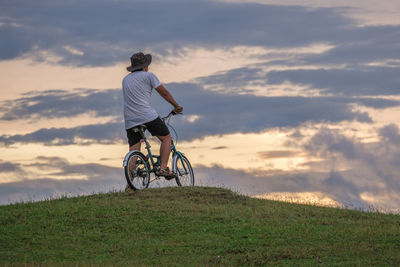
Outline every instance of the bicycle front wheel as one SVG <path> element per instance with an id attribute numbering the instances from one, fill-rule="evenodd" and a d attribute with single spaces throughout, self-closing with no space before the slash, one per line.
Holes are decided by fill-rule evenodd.
<path id="1" fill-rule="evenodd" d="M 178 186 L 194 186 L 194 173 L 191 165 L 188 159 L 182 154 L 176 154 L 173 159 L 173 171 L 176 175 L 175 179 Z"/>
<path id="2" fill-rule="evenodd" d="M 139 190 L 144 189 L 148 187 L 150 182 L 150 171 L 148 168 L 148 164 L 146 160 L 144 155 L 140 152 L 134 152 L 128 157 L 126 166 L 124 167 L 125 171 L 125 175 L 128 185 L 134 190 Z"/>

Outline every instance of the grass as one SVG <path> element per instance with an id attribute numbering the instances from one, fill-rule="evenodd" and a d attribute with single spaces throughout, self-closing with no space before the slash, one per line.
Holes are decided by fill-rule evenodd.
<path id="1" fill-rule="evenodd" d="M 0 265 L 102 265 L 123 266 L 130 265 L 141 266 L 152 265 L 175 266 L 211 266 L 216 265 L 257 266 L 261 265 L 304 266 L 326 265 L 331 266 L 400 266 L 400 216 L 391 214 L 369 213 L 358 211 L 293 204 L 245 197 L 224 189 L 200 187 L 192 188 L 174 188 L 152 189 L 128 193 L 112 193 L 31 203 L 16 204 L 0 207 Z"/>

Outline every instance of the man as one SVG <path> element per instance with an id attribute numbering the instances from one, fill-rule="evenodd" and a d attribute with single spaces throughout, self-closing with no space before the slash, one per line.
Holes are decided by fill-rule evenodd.
<path id="1" fill-rule="evenodd" d="M 160 82 L 156 75 L 148 71 L 153 57 L 149 54 L 144 54 L 140 52 L 132 55 L 131 60 L 131 65 L 126 68 L 131 73 L 124 77 L 122 84 L 123 89 L 125 126 L 127 133 L 128 141 L 130 150 L 140 150 L 141 144 L 141 137 L 139 133 L 133 131 L 134 126 L 145 125 L 151 134 L 158 137 L 161 142 L 160 149 L 161 165 L 161 169 L 158 175 L 166 177 L 170 177 L 174 176 L 167 166 L 171 148 L 171 136 L 168 128 L 164 122 L 160 118 L 157 112 L 151 105 L 151 96 L 154 89 L 159 93 L 161 97 L 171 104 L 174 108 L 174 113 L 180 113 L 184 110 L 175 100 L 166 88 Z"/>

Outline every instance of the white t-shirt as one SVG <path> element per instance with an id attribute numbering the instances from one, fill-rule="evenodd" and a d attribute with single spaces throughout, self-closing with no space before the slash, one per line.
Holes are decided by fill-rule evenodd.
<path id="1" fill-rule="evenodd" d="M 151 105 L 151 97 L 153 89 L 154 89 L 161 85 L 159 80 L 156 75 L 150 72 L 141 71 L 137 71 L 129 74 L 124 78 L 122 83 L 124 103 L 124 110 L 125 128 L 128 129 L 138 125 L 146 123 L 151 121 L 155 119 L 159 116 L 155 109 Z"/>

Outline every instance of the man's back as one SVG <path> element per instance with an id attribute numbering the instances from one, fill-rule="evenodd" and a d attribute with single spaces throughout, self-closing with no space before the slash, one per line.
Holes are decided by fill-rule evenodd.
<path id="1" fill-rule="evenodd" d="M 151 121 L 157 118 L 158 114 L 155 110 L 151 105 L 151 100 L 152 90 L 161 85 L 158 79 L 153 73 L 144 71 L 136 71 L 127 75 L 123 80 L 122 84 L 123 88 L 124 106 L 125 128 L 128 129 L 135 126 Z"/>

